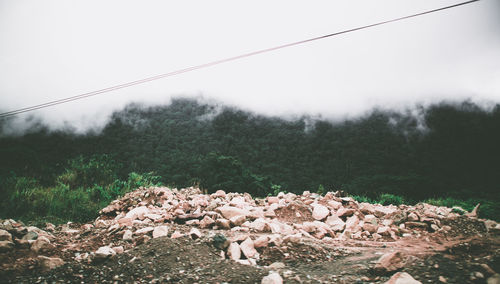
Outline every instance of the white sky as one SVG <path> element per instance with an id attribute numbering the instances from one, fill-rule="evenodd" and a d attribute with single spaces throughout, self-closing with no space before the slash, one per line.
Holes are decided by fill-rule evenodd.
<path id="1" fill-rule="evenodd" d="M 461 2 L 457 0 L 430 0 L 268 1 L 212 1 L 44 0 L 0 0 L 0 111 L 7 111 L 79 94 L 239 54 L 300 40 Z M 111 112 L 135 100 L 150 104 L 168 103 L 172 96 L 201 96 L 267 115 L 299 115 L 305 113 L 332 118 L 358 115 L 375 106 L 398 108 L 419 103 L 427 104 L 445 99 L 458 100 L 469 98 L 477 102 L 500 102 L 500 0 L 483 0 L 473 4 L 253 57 L 70 103 L 33 112 L 55 128 L 69 124 L 80 130 L 102 125 Z M 16 127 L 20 127 L 28 115 L 19 115 Z"/>

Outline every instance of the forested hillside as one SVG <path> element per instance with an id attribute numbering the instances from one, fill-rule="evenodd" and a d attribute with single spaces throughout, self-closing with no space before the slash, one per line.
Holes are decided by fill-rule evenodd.
<path id="1" fill-rule="evenodd" d="M 487 111 L 469 102 L 458 104 L 439 104 L 420 109 L 418 118 L 410 113 L 391 112 L 375 110 L 360 118 L 337 122 L 306 117 L 291 120 L 257 115 L 237 109 L 201 103 L 187 99 L 177 99 L 167 106 L 145 107 L 133 104 L 115 114 L 101 132 L 76 135 L 66 131 L 51 132 L 41 125 L 22 136 L 12 137 L 3 136 L 0 140 L 0 173 L 2 198 L 8 211 L 1 214 L 22 214 L 25 206 L 12 210 L 12 200 L 33 199 L 35 188 L 60 192 L 54 189 L 63 186 L 63 192 L 87 189 L 82 192 L 99 192 L 88 198 L 104 202 L 136 185 L 161 183 L 179 187 L 197 185 L 211 192 L 220 189 L 262 196 L 278 190 L 290 192 L 340 190 L 369 199 L 378 199 L 382 193 L 394 194 L 413 202 L 430 198 L 484 199 L 493 208 L 499 199 L 500 169 L 500 104 Z M 50 212 L 46 205 L 40 205 L 42 212 Z"/>

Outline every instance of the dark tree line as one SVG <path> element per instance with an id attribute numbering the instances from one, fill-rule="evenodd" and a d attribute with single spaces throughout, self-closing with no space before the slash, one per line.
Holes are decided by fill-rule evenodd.
<path id="1" fill-rule="evenodd" d="M 64 168 L 67 160 L 80 156 L 87 157 L 98 154 L 108 154 L 119 166 L 116 175 L 124 178 L 131 172 L 152 172 L 161 177 L 163 183 L 179 187 L 197 184 L 211 191 L 221 188 L 230 191 L 242 191 L 264 196 L 277 186 L 284 190 L 295 192 L 306 190 L 316 191 L 320 185 L 329 190 L 345 190 L 354 194 L 375 196 L 383 192 L 396 194 L 417 200 L 432 197 L 452 196 L 462 198 L 478 197 L 499 199 L 500 175 L 500 104 L 487 111 L 470 102 L 455 104 L 442 103 L 419 109 L 420 117 L 409 114 L 376 110 L 361 118 L 332 123 L 326 120 L 312 120 L 308 116 L 292 121 L 274 117 L 259 116 L 233 108 L 221 108 L 186 99 L 176 99 L 171 105 L 145 108 L 134 104 L 114 114 L 102 132 L 79 135 L 63 132 L 51 132 L 40 126 L 20 137 L 0 137 L 0 178 L 4 179 L 11 175 L 35 177 L 40 183 L 49 185 Z"/>

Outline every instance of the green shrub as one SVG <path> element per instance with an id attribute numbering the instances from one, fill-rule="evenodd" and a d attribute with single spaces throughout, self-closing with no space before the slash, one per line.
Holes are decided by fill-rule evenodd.
<path id="1" fill-rule="evenodd" d="M 358 202 L 373 203 L 371 204 L 377 203 L 374 200 L 366 196 L 352 195 L 351 197 Z"/>
<path id="2" fill-rule="evenodd" d="M 65 172 L 56 178 L 57 183 L 68 185 L 70 188 L 85 187 L 91 187 L 96 184 L 101 185 L 109 185 L 117 178 L 116 173 L 119 167 L 108 155 L 95 155 L 85 159 L 82 155 L 69 161 L 68 162 L 68 168 L 66 168 Z"/>
<path id="3" fill-rule="evenodd" d="M 383 193 L 382 195 L 381 193 L 378 199 L 378 203 L 379 203 L 383 205 L 400 205 L 405 203 L 405 199 L 401 196 L 396 195 L 387 193 Z"/>
<path id="4" fill-rule="evenodd" d="M 58 181 L 55 186 L 45 187 L 40 186 L 35 179 L 20 177 L 16 178 L 14 189 L 10 195 L 8 200 L 3 207 L 4 211 L 1 215 L 24 219 L 40 219 L 55 220 L 59 222 L 72 221 L 85 222 L 96 218 L 100 209 L 106 206 L 113 200 L 118 198 L 124 194 L 139 187 L 160 186 L 160 177 L 150 173 L 141 174 L 135 173 L 130 173 L 127 181 L 123 181 L 116 179 L 111 183 L 105 185 L 97 184 L 87 187 L 80 186 L 75 188 L 74 178 L 72 171 L 66 170 L 66 172 L 58 177 Z"/>
<path id="5" fill-rule="evenodd" d="M 316 192 L 316 193 L 320 195 L 324 195 L 326 192 L 326 191 L 323 185 L 321 184 L 320 184 Z"/>

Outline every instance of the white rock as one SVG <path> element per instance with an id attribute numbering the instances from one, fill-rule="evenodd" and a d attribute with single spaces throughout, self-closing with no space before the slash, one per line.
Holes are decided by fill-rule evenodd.
<path id="1" fill-rule="evenodd" d="M 282 278 L 279 274 L 280 273 L 274 272 L 270 272 L 270 274 L 266 276 L 262 279 L 261 284 L 281 284 L 283 283 L 283 279 Z"/>
<path id="2" fill-rule="evenodd" d="M 212 218 L 208 216 L 204 216 L 204 218 L 199 222 L 200 228 L 208 228 L 212 226 L 215 222 Z"/>
<path id="3" fill-rule="evenodd" d="M 249 225 L 249 229 L 250 228 L 258 232 L 262 232 L 271 231 L 271 229 L 268 223 L 265 219 L 261 218 L 259 218 L 255 220 Z"/>
<path id="4" fill-rule="evenodd" d="M 114 250 L 116 254 L 120 254 L 124 252 L 124 247 L 122 246 L 118 246 L 116 247 L 112 247 L 112 250 Z"/>
<path id="5" fill-rule="evenodd" d="M 338 232 L 339 231 L 343 231 L 345 227 L 346 224 L 345 223 L 343 220 L 336 216 L 330 216 L 326 219 L 325 224 L 328 224 L 326 225 L 330 226 L 331 230 Z"/>
<path id="6" fill-rule="evenodd" d="M 302 234 L 300 233 L 296 233 L 298 234 L 293 234 L 285 236 L 283 239 L 284 242 L 297 243 L 299 243 L 302 237 Z"/>
<path id="7" fill-rule="evenodd" d="M 394 252 L 392 253 L 388 253 L 381 256 L 377 262 L 375 266 L 375 270 L 382 272 L 389 272 L 397 270 L 405 266 L 406 258 L 401 252 Z"/>
<path id="8" fill-rule="evenodd" d="M 150 213 L 148 208 L 145 206 L 139 206 L 141 207 L 137 207 L 131 210 L 126 214 L 125 218 L 130 218 L 134 220 L 135 219 L 140 219 L 140 220 L 144 219 L 144 215 Z"/>
<path id="9" fill-rule="evenodd" d="M 133 239 L 133 232 L 130 230 L 126 230 L 123 235 L 123 240 L 125 241 L 129 241 Z"/>
<path id="10" fill-rule="evenodd" d="M 405 272 L 397 272 L 389 279 L 390 280 L 384 283 L 387 284 L 422 284 L 421 282 L 416 280 L 409 274 Z"/>
<path id="11" fill-rule="evenodd" d="M 239 216 L 235 216 L 231 218 L 230 217 L 230 222 L 232 226 L 239 226 L 243 224 L 246 220 L 246 217 L 243 215 L 237 215 Z"/>
<path id="12" fill-rule="evenodd" d="M 350 217 L 346 220 L 346 223 L 345 230 L 347 230 L 354 233 L 360 230 L 359 223 L 359 218 L 355 215 L 354 215 Z"/>
<path id="13" fill-rule="evenodd" d="M 370 223 L 374 225 L 377 225 L 378 224 L 377 219 L 374 215 L 368 214 L 369 215 L 365 215 L 363 220 L 364 220 L 365 223 Z"/>
<path id="14" fill-rule="evenodd" d="M 239 260 L 241 257 L 241 250 L 239 244 L 235 242 L 232 242 L 229 246 L 227 250 L 227 254 L 230 259 L 235 260 Z"/>
<path id="15" fill-rule="evenodd" d="M 158 214 L 144 214 L 144 217 L 147 218 L 148 218 L 154 221 L 159 220 L 163 218 L 163 216 Z"/>
<path id="16" fill-rule="evenodd" d="M 268 236 L 261 236 L 254 240 L 254 247 L 257 248 L 267 247 L 268 246 L 269 238 Z"/>
<path id="17" fill-rule="evenodd" d="M 312 215 L 315 220 L 322 220 L 327 217 L 330 213 L 329 209 L 326 207 L 320 204 L 316 204 L 314 205 L 313 206 L 313 210 Z"/>
<path id="18" fill-rule="evenodd" d="M 189 233 L 189 236 L 190 234 L 191 238 L 196 239 L 201 238 L 202 234 L 201 233 L 198 229 L 194 228 L 192 228 Z"/>
<path id="19" fill-rule="evenodd" d="M 169 227 L 164 225 L 163 226 L 159 226 L 155 227 L 152 234 L 153 238 L 164 237 L 166 237 L 167 236 L 169 231 Z"/>
<path id="20" fill-rule="evenodd" d="M 116 253 L 111 247 L 107 246 L 102 246 L 104 247 L 100 247 L 94 254 L 94 260 L 103 260 L 114 256 Z"/>
<path id="21" fill-rule="evenodd" d="M 280 262 L 275 262 L 271 264 L 267 267 L 272 270 L 277 270 L 284 269 L 286 267 L 284 263 Z"/>
<path id="22" fill-rule="evenodd" d="M 229 206 L 225 206 L 217 208 L 217 212 L 218 210 L 224 218 L 229 219 L 230 219 L 236 216 L 246 216 L 250 213 L 248 211 L 240 208 Z"/>
<path id="23" fill-rule="evenodd" d="M 151 232 L 155 229 L 152 227 L 146 227 L 141 229 L 140 229 L 134 232 L 136 233 L 134 233 L 135 235 L 148 234 L 150 232 Z"/>
<path id="24" fill-rule="evenodd" d="M 409 214 L 408 215 L 408 221 L 419 221 L 419 217 L 416 213 L 412 212 Z"/>
<path id="25" fill-rule="evenodd" d="M 248 258 L 258 258 L 258 253 L 255 248 L 254 245 L 254 243 L 250 237 L 247 238 L 247 239 L 240 244 L 240 248 L 244 255 Z"/>
<path id="26" fill-rule="evenodd" d="M 328 205 L 334 210 L 337 210 L 341 208 L 342 207 L 342 203 L 337 201 L 331 200 L 332 201 L 328 201 Z"/>

